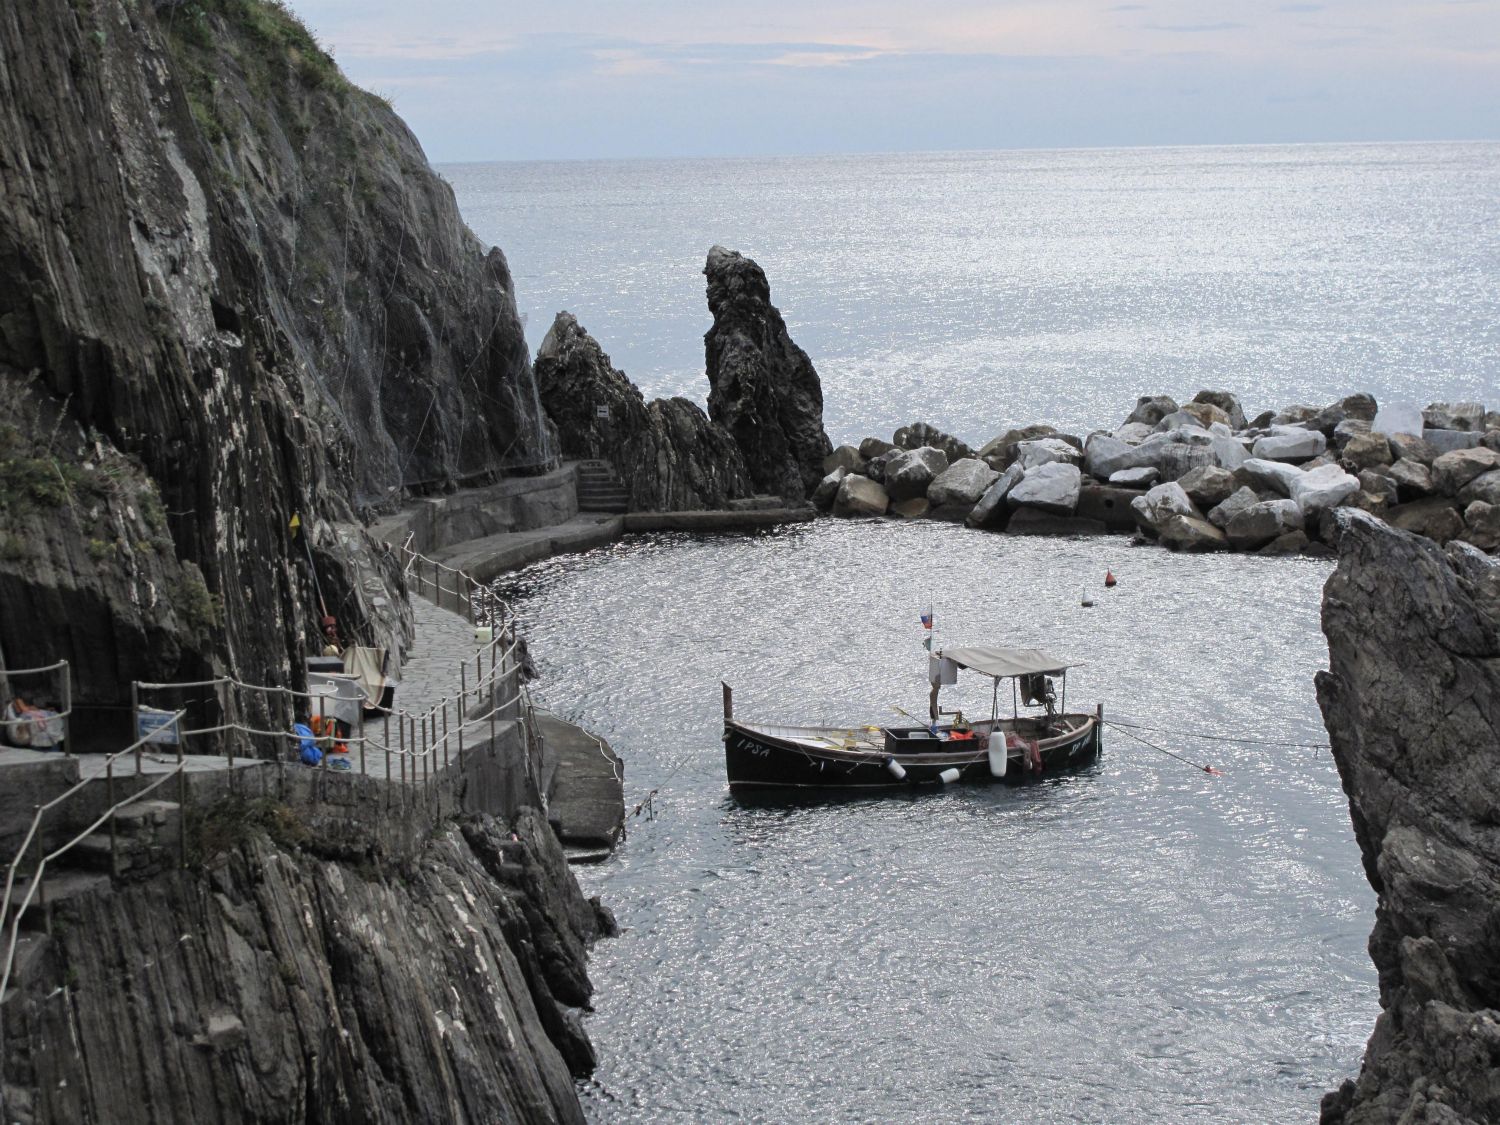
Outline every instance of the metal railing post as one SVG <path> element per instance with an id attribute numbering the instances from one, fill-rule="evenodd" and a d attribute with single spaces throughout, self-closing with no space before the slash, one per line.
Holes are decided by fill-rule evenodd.
<path id="1" fill-rule="evenodd" d="M 130 721 L 134 737 L 139 738 L 139 682 L 133 680 L 131 686 L 131 716 Z M 136 775 L 140 776 L 142 772 L 142 747 L 138 744 L 135 749 Z"/>
<path id="2" fill-rule="evenodd" d="M 178 775 L 179 863 L 184 870 L 189 863 L 186 849 L 187 837 L 186 827 L 187 823 L 187 789 L 183 740 L 179 738 L 177 767 Z M 233 777 L 231 764 L 231 779 Z"/>
<path id="3" fill-rule="evenodd" d="M 38 831 L 35 838 L 36 850 L 36 862 L 33 876 L 39 904 L 43 910 L 45 931 L 51 937 L 53 930 L 51 913 L 47 906 L 46 884 L 43 878 L 43 870 L 45 861 L 43 853 L 43 834 L 38 822 Z M 35 806 L 39 816 L 41 806 Z"/>
<path id="4" fill-rule="evenodd" d="M 114 773 L 114 765 L 113 756 L 109 756 L 106 763 L 107 799 L 111 810 L 109 820 L 109 829 L 112 876 L 118 877 L 120 873 L 119 866 L 116 821 L 114 810 L 115 802 Z"/>
<path id="5" fill-rule="evenodd" d="M 63 740 L 65 757 L 73 758 L 73 748 L 71 734 L 72 689 L 71 680 L 71 663 L 64 661 L 63 676 Z"/>

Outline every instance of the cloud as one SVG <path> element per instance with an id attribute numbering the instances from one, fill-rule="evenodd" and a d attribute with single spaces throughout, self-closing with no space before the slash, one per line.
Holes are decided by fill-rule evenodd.
<path id="1" fill-rule="evenodd" d="M 1246 25 L 1238 22 L 1224 21 L 1212 23 L 1180 24 L 1161 24 L 1153 23 L 1142 25 L 1148 30 L 1178 33 L 1198 33 L 1234 30 L 1246 27 Z"/>
<path id="2" fill-rule="evenodd" d="M 1321 11 L 1325 9 L 1325 5 L 1317 3 L 1291 3 L 1282 5 L 1275 9 L 1279 12 L 1292 13 L 1312 13 Z"/>

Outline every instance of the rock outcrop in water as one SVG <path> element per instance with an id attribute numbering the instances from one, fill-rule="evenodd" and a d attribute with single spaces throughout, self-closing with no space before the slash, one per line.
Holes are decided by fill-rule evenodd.
<path id="1" fill-rule="evenodd" d="M 752 491 L 744 459 L 732 436 L 686 398 L 657 399 L 649 403 L 624 373 L 614 368 L 602 349 L 569 312 L 559 313 L 538 351 L 534 364 L 543 406 L 558 429 L 563 457 L 608 460 L 626 486 L 631 509 L 675 511 L 721 508 Z"/>
<path id="2" fill-rule="evenodd" d="M 755 490 L 776 494 L 795 504 L 811 496 L 824 476 L 823 461 L 833 450 L 822 422 L 823 398 L 818 374 L 804 351 L 792 341 L 778 309 L 770 303 L 770 290 L 765 274 L 754 261 L 719 245 L 709 251 L 706 267 L 708 303 L 715 322 L 705 337 L 709 416 L 731 434 L 743 454 Z"/>
<path id="3" fill-rule="evenodd" d="M 287 528 L 294 512 L 308 533 L 323 599 L 348 633 L 380 646 L 401 633 L 396 578 L 360 534 L 356 513 L 402 496 L 543 464 L 552 456 L 503 255 L 484 249 L 459 219 L 451 189 L 429 169 L 416 140 L 382 100 L 351 87 L 303 28 L 278 5 L 256 0 L 100 2 L 7 4 L 0 11 L 0 425 L 0 653 L 11 668 L 72 660 L 79 703 L 119 703 L 130 680 L 196 679 L 223 670 L 257 682 L 292 683 L 320 608 L 304 549 Z"/>
<path id="4" fill-rule="evenodd" d="M 6 1121 L 139 1123 L 192 1122 L 582 1122 L 572 1078 L 593 1068 L 593 1053 L 579 1019 L 592 991 L 583 968 L 586 947 L 606 923 L 583 898 L 544 819 L 526 810 L 510 826 L 484 816 L 440 828 L 424 847 L 401 863 L 388 856 L 322 854 L 293 806 L 266 809 L 270 832 L 246 825 L 244 808 L 199 823 L 200 842 L 227 831 L 240 837 L 200 870 L 174 871 L 65 904 L 28 993 L 6 998 Z"/>
<path id="5" fill-rule="evenodd" d="M 1236 395 L 1205 389 L 1181 407 L 1170 396 L 1143 396 L 1122 426 L 1080 438 L 1041 424 L 1006 430 L 973 452 L 960 440 L 921 422 L 900 428 L 892 437 L 896 449 L 945 456 L 949 463 L 981 462 L 995 472 L 1016 470 L 1021 479 L 1005 482 L 1000 494 L 957 505 L 950 494 L 927 506 L 907 483 L 891 480 L 901 454 L 874 438 L 835 450 L 824 462 L 825 476 L 813 494 L 817 503 L 841 514 L 884 514 L 879 504 L 839 505 L 835 500 L 849 474 L 864 476 L 885 486 L 892 514 L 968 520 L 972 526 L 1029 533 L 1131 531 L 1148 540 L 1182 551 L 1241 550 L 1265 554 L 1330 553 L 1324 536 L 1327 513 L 1344 506 L 1375 512 L 1395 525 L 1445 543 L 1458 538 L 1491 553 L 1500 550 L 1500 415 L 1474 402 L 1382 411 L 1368 394 L 1354 394 L 1322 408 L 1292 405 L 1247 421 Z M 1055 485 L 1076 477 L 1078 486 L 1060 492 Z"/>
<path id="6" fill-rule="evenodd" d="M 1500 1122 L 1500 838 L 1495 825 L 1500 799 L 1500 564 L 1462 542 L 1441 547 L 1361 513 L 1342 510 L 1334 516 L 1340 559 L 1323 595 L 1323 627 L 1329 641 L 1330 669 L 1317 676 L 1317 690 L 1368 878 L 1379 896 L 1376 925 L 1368 946 L 1379 975 L 1382 1008 L 1359 1077 L 1323 1101 L 1325 1125 L 1448 1124 Z"/>

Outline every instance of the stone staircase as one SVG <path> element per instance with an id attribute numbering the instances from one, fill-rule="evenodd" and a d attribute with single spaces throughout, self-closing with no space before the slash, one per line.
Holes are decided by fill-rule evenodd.
<path id="1" fill-rule="evenodd" d="M 116 815 L 114 847 L 107 822 L 48 864 L 41 887 L 20 919 L 18 940 L 10 980 L 0 1003 L 2 1007 L 27 986 L 49 947 L 53 914 L 72 900 L 113 892 L 116 879 L 142 878 L 179 861 L 180 805 L 171 801 L 143 800 L 120 810 Z M 28 894 L 33 880 L 29 877 L 16 878 L 9 908 L 1 922 L 4 938 L 0 943 L 0 959 L 6 947 L 17 910 Z"/>
<path id="2" fill-rule="evenodd" d="M 576 465 L 578 509 L 583 512 L 625 513 L 629 506 L 629 492 L 611 465 L 602 460 L 581 461 Z"/>

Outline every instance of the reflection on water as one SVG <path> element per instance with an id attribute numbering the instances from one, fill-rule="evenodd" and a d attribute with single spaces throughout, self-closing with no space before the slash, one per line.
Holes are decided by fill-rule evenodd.
<path id="1" fill-rule="evenodd" d="M 594 951 L 597 1012 L 588 1020 L 602 1063 L 582 1093 L 594 1120 L 984 1120 L 1158 1122 L 1312 1120 L 1320 1093 L 1355 1071 L 1378 1004 L 1365 946 L 1374 907 L 1329 755 L 1299 746 L 1324 740 L 1310 679 L 1327 657 L 1316 615 L 1326 563 L 1223 556 L 1184 557 L 1113 538 L 1037 539 L 971 533 L 957 526 L 824 521 L 756 536 L 635 538 L 589 555 L 542 563 L 507 581 L 542 673 L 541 698 L 607 737 L 625 758 L 628 804 L 658 792 L 615 860 L 579 875 L 615 909 L 626 932 Z M 1137 734 L 1225 773 L 1214 779 L 1109 730 L 1098 766 L 1024 787 L 971 787 L 795 806 L 752 806 L 727 797 L 720 740 L 720 679 L 735 685 L 737 715 L 774 720 L 877 722 L 926 705 L 919 611 L 930 599 L 947 642 L 1034 645 L 1086 663 L 1070 675 L 1070 701 L 1147 728 Z M 978 680 L 952 697 L 987 715 L 990 699 Z M 1251 742 L 1209 741 L 1188 733 L 1254 738 Z M 1106 567 L 1121 578 L 1115 591 L 1101 588 Z"/>

